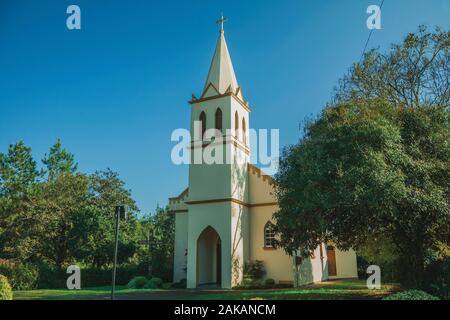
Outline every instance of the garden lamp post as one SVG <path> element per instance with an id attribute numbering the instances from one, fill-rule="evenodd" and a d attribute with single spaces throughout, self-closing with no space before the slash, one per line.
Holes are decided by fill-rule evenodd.
<path id="1" fill-rule="evenodd" d="M 124 205 L 119 205 L 115 207 L 115 216 L 116 220 L 115 231 L 114 257 L 113 265 L 112 282 L 111 296 L 111 300 L 114 300 L 115 289 L 116 275 L 117 256 L 118 252 L 118 243 L 119 231 L 120 219 L 125 220 L 127 217 L 127 207 Z"/>

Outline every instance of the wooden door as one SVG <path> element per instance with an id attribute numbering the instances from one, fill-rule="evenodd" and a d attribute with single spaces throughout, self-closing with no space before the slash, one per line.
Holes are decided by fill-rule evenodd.
<path id="1" fill-rule="evenodd" d="M 336 276 L 337 274 L 336 263 L 335 248 L 332 246 L 327 246 L 327 252 L 328 270 L 328 275 L 331 276 Z"/>

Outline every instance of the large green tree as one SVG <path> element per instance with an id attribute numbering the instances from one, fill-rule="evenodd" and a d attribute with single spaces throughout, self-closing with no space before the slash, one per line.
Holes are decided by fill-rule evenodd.
<path id="1" fill-rule="evenodd" d="M 279 183 L 278 195 L 280 210 L 275 214 L 280 240 L 279 244 L 289 253 L 300 248 L 305 255 L 310 254 L 321 241 L 333 241 L 341 249 L 367 247 L 368 242 L 383 238 L 393 247 L 398 258 L 401 281 L 408 286 L 419 286 L 422 280 L 426 256 L 442 249 L 442 244 L 449 244 L 450 234 L 450 161 L 449 92 L 449 33 L 438 30 L 434 34 L 421 27 L 417 34 L 409 34 L 402 44 L 394 46 L 390 53 L 382 54 L 375 50 L 366 55 L 362 62 L 355 65 L 341 83 L 336 100 L 325 109 L 318 118 L 310 121 L 305 127 L 305 133 L 299 143 L 286 149 L 280 161 L 280 169 L 276 178 Z"/>
<path id="2" fill-rule="evenodd" d="M 48 175 L 46 180 L 39 179 L 43 175 L 37 169 L 29 148 L 20 142 L 10 147 L 7 154 L 0 154 L 0 257 L 14 259 L 26 262 L 42 262 L 55 266 L 61 267 L 70 263 L 79 262 L 99 267 L 111 264 L 113 253 L 114 223 L 114 207 L 118 204 L 126 204 L 130 209 L 129 219 L 122 221 L 119 248 L 119 262 L 127 262 L 134 257 L 139 249 L 137 243 L 140 233 L 140 226 L 136 218 L 138 210 L 129 190 L 125 189 L 125 185 L 117 173 L 110 170 L 99 171 L 91 175 L 76 173 L 77 166 L 71 153 L 62 147 L 59 139 L 42 161 Z"/>
<path id="3" fill-rule="evenodd" d="M 29 249 L 22 247 L 18 242 L 15 246 L 12 242 L 19 237 L 16 227 L 17 225 L 26 221 L 23 214 L 30 198 L 35 191 L 38 177 L 40 177 L 40 173 L 37 169 L 37 165 L 32 156 L 31 149 L 25 145 L 23 141 L 20 141 L 15 144 L 9 146 L 7 153 L 0 153 L 0 255 L 4 257 L 15 257 L 18 252 L 20 256 L 27 256 Z"/>
<path id="4" fill-rule="evenodd" d="M 341 250 L 359 246 L 380 236 L 392 240 L 401 263 L 404 284 L 418 286 L 422 279 L 426 254 L 431 250 L 439 250 L 440 244 L 448 243 L 450 228 L 450 129 L 448 112 L 443 107 L 426 107 L 410 108 L 396 107 L 380 100 L 350 102 L 325 109 L 318 120 L 308 125 L 305 136 L 299 144 L 286 150 L 280 162 L 280 168 L 277 178 L 279 183 L 278 196 L 281 208 L 275 215 L 281 238 L 280 244 L 289 252 L 301 247 L 308 254 L 322 241 L 333 241 Z"/>
<path id="5" fill-rule="evenodd" d="M 22 223 L 17 225 L 19 235 L 21 235 L 20 240 L 26 243 L 37 244 L 33 247 L 39 251 L 33 260 L 44 261 L 52 265 L 61 267 L 72 261 L 73 254 L 70 249 L 70 244 L 75 217 L 86 208 L 89 200 L 88 187 L 88 177 L 81 174 L 74 175 L 62 175 L 52 180 L 39 184 L 38 191 L 34 193 L 27 205 L 26 209 L 22 214 L 24 218 Z"/>
<path id="6" fill-rule="evenodd" d="M 109 169 L 105 171 L 99 171 L 89 176 L 88 189 L 89 200 L 86 206 L 80 209 L 72 220 L 73 226 L 70 233 L 70 246 L 75 258 L 84 262 L 99 267 L 112 263 L 113 253 L 114 230 L 115 225 L 114 212 L 115 206 L 119 204 L 127 205 L 129 209 L 129 216 L 127 220 L 122 220 L 120 226 L 119 249 L 118 263 L 127 262 L 137 254 L 139 250 L 138 242 L 141 238 L 141 227 L 136 217 L 138 210 L 135 202 L 131 197 L 130 191 L 125 188 L 125 184 L 119 177 L 117 173 Z"/>

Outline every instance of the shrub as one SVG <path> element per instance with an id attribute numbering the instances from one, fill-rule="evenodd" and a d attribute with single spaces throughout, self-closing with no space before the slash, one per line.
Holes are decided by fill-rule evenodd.
<path id="1" fill-rule="evenodd" d="M 39 270 L 39 280 L 37 285 L 38 289 L 56 289 L 65 288 L 68 275 L 64 269 L 53 267 L 43 263 L 37 265 Z M 81 286 L 84 287 L 84 274 L 81 270 Z"/>
<path id="2" fill-rule="evenodd" d="M 262 280 L 266 272 L 263 262 L 259 260 L 255 260 L 244 265 L 244 272 L 243 279 L 240 285 L 237 286 L 237 288 L 250 289 L 255 289 L 264 288 Z"/>
<path id="3" fill-rule="evenodd" d="M 0 274 L 0 300 L 12 300 L 13 298 L 12 288 L 11 287 L 9 283 L 7 278 L 3 275 Z"/>
<path id="4" fill-rule="evenodd" d="M 439 298 L 420 290 L 408 290 L 407 291 L 397 292 L 382 299 L 384 300 L 439 300 Z"/>
<path id="5" fill-rule="evenodd" d="M 38 268 L 32 265 L 28 264 L 24 264 L 18 263 L 8 260 L 0 260 L 0 273 L 7 277 L 11 285 L 14 290 L 29 290 L 36 289 L 39 279 L 39 273 Z"/>
<path id="6" fill-rule="evenodd" d="M 65 269 L 51 267 L 42 263 L 39 267 L 40 276 L 38 286 L 39 289 L 54 289 L 65 288 L 68 275 Z M 103 286 L 107 286 L 111 285 L 112 269 L 96 268 L 81 268 L 81 284 L 82 288 Z M 136 267 L 132 266 L 122 266 L 117 268 L 116 279 L 116 285 L 127 285 L 130 279 L 132 279 L 138 273 Z"/>
<path id="7" fill-rule="evenodd" d="M 181 279 L 180 281 L 172 284 L 171 287 L 175 289 L 183 289 L 187 288 L 187 280 L 185 279 Z"/>
<path id="8" fill-rule="evenodd" d="M 274 287 L 275 285 L 275 280 L 270 278 L 269 278 L 265 280 L 264 285 L 267 287 Z"/>
<path id="9" fill-rule="evenodd" d="M 134 277 L 132 280 L 131 279 L 127 285 L 128 288 L 141 289 L 142 289 L 146 286 L 148 281 L 147 281 L 146 277 L 141 276 L 137 276 L 138 277 Z"/>
<path id="10" fill-rule="evenodd" d="M 155 277 L 153 278 L 151 278 L 146 285 L 145 288 L 152 289 L 162 288 L 163 283 L 162 279 Z"/>
<path id="11" fill-rule="evenodd" d="M 266 272 L 263 262 L 259 260 L 256 260 L 251 262 L 244 265 L 244 277 L 248 277 L 254 280 L 260 280 L 265 276 Z"/>
<path id="12" fill-rule="evenodd" d="M 443 299 L 450 299 L 450 257 L 446 257 L 445 259 L 441 259 L 433 262 L 427 267 L 425 277 L 425 285 L 424 287 L 426 291 Z"/>

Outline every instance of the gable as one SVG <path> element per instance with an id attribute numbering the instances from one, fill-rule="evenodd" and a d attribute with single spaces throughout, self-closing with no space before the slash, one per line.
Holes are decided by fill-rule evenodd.
<path id="1" fill-rule="evenodd" d="M 209 83 L 202 94 L 201 99 L 202 99 L 215 96 L 220 95 L 220 93 L 215 86 L 211 83 Z"/>

